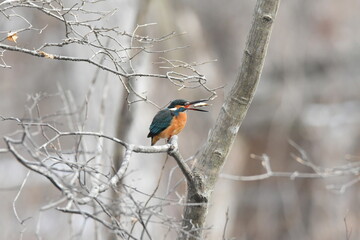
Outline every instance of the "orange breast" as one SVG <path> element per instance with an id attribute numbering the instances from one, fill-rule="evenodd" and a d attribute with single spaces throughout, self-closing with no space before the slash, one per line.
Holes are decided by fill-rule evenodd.
<path id="1" fill-rule="evenodd" d="M 179 115 L 174 117 L 171 122 L 170 126 L 163 131 L 158 135 L 160 139 L 161 138 L 166 138 L 168 139 L 175 135 L 176 135 L 181 132 L 184 127 L 185 127 L 187 119 L 187 114 L 183 112 L 180 112 Z"/>

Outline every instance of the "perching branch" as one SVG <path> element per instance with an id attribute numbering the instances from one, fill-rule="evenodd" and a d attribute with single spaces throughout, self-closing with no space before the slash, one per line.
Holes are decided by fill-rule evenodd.
<path id="1" fill-rule="evenodd" d="M 47 127 L 57 132 L 56 135 L 45 143 L 35 149 L 27 149 L 33 151 L 33 155 L 38 155 L 50 145 L 61 137 L 70 136 L 90 136 L 107 139 L 119 144 L 126 148 L 125 154 L 123 158 L 123 161 L 119 169 L 110 179 L 108 183 L 93 187 L 88 196 L 91 198 L 107 190 L 110 186 L 115 186 L 124 175 L 129 164 L 130 159 L 133 152 L 138 153 L 163 153 L 167 152 L 172 156 L 173 156 L 189 182 L 191 182 L 193 177 L 189 167 L 183 160 L 183 159 L 179 152 L 177 141 L 177 136 L 174 136 L 169 144 L 158 146 L 149 146 L 133 145 L 122 141 L 116 138 L 94 132 L 61 132 L 49 124 L 41 124 L 43 127 Z M 32 162 L 22 156 L 22 155 L 16 148 L 17 145 L 23 145 L 25 139 L 30 137 L 25 130 L 21 139 L 15 139 L 5 136 L 4 139 L 8 149 L 19 162 L 29 169 L 42 175 L 48 178 L 57 188 L 62 190 L 66 189 L 65 184 L 61 183 L 61 177 L 57 176 L 50 168 L 39 161 L 40 162 Z M 19 123 L 25 127 L 28 126 L 39 126 L 40 124 L 23 123 L 19 119 Z M 87 202 L 86 200 L 81 201 L 77 200 L 78 202 L 83 204 Z M 9 120 L 9 118 L 0 117 L 5 120 Z"/>
<path id="2" fill-rule="evenodd" d="M 180 154 L 179 149 L 177 142 L 177 138 L 178 138 L 175 134 L 170 140 L 171 147 L 169 148 L 168 153 L 171 156 L 175 159 L 178 165 L 185 177 L 189 184 L 192 185 L 194 184 L 194 176 L 193 176 L 191 168 L 186 164 L 184 160 Z"/>
<path id="3" fill-rule="evenodd" d="M 113 219 L 112 208 L 103 202 L 103 198 L 106 198 L 105 191 L 127 188 L 125 185 L 117 186 L 126 173 L 133 153 L 166 153 L 173 156 L 189 182 L 192 186 L 193 177 L 189 167 L 184 161 L 179 151 L 177 141 L 177 136 L 173 137 L 169 144 L 158 146 L 143 146 L 130 144 L 113 137 L 94 132 L 63 132 L 59 130 L 53 125 L 49 123 L 41 123 L 27 122 L 17 118 L 12 118 L 0 117 L 4 121 L 16 121 L 22 130 L 18 131 L 14 136 L 5 136 L 4 139 L 8 150 L 18 162 L 30 170 L 48 179 L 62 194 L 59 200 L 42 207 L 42 211 L 53 208 L 56 208 L 63 212 L 74 214 L 81 214 L 86 218 L 90 218 L 100 223 L 111 230 L 119 236 L 126 236 L 132 239 L 137 239 L 127 232 L 126 228 Z M 111 141 L 125 148 L 123 159 L 119 169 L 110 175 L 105 175 L 96 168 L 90 161 L 80 162 L 69 160 L 64 156 L 68 150 L 59 148 L 58 143 L 69 137 L 79 138 L 82 142 L 85 137 L 100 138 Z M 141 212 L 141 217 L 139 214 L 139 221 L 148 214 L 157 218 L 163 219 L 164 223 L 170 221 L 167 216 L 151 209 L 153 208 L 149 203 L 144 206 L 134 200 L 130 193 L 123 193 L 123 197 L 118 201 L 124 201 L 124 198 L 131 198 L 135 205 L 126 204 L 128 208 L 134 208 L 131 212 Z M 82 206 L 93 206 L 94 204 L 100 207 L 110 217 L 110 221 L 94 212 L 90 212 L 82 208 Z M 80 174 L 85 174 L 94 179 L 89 186 L 83 185 L 80 178 Z M 77 151 L 86 158 L 92 159 L 91 155 L 97 154 L 95 153 L 81 153 L 82 149 L 78 147 Z M 34 140 L 38 133 L 39 128 L 44 141 L 41 145 L 39 139 Z M 163 199 L 159 207 L 164 208 L 169 200 Z M 143 225 L 145 232 L 148 223 L 144 221 Z M 180 204 L 181 199 L 173 202 L 173 204 Z M 47 137 L 53 134 L 53 137 Z"/>
<path id="4" fill-rule="evenodd" d="M 197 233 L 205 229 L 193 224 L 191 229 L 180 228 L 179 221 L 172 216 L 163 215 L 162 209 L 166 206 L 183 206 L 187 209 L 202 208 L 207 207 L 208 201 L 207 196 L 203 194 L 204 189 L 203 178 L 189 167 L 180 154 L 177 142 L 177 135 L 170 139 L 170 143 L 159 146 L 145 146 L 130 144 L 119 139 L 97 132 L 73 131 L 60 131 L 56 126 L 56 121 L 52 121 L 51 118 L 58 118 L 57 114 L 48 116 L 30 120 L 15 118 L 0 117 L 1 121 L 10 121 L 16 123 L 20 128 L 16 133 L 5 137 L 7 148 L 0 152 L 4 154 L 11 153 L 17 161 L 32 171 L 48 179 L 59 191 L 62 195 L 58 199 L 42 207 L 41 211 L 56 209 L 64 213 L 81 215 L 86 219 L 92 219 L 110 230 L 118 236 L 133 239 L 138 239 L 124 226 L 120 224 L 114 212 L 114 206 L 106 203 L 106 193 L 113 191 L 121 191 L 121 197 L 115 204 L 126 204 L 126 209 L 121 212 L 122 220 L 125 215 L 131 219 L 133 226 L 138 222 L 143 228 L 142 233 L 150 236 L 147 225 L 154 219 L 158 219 L 164 225 L 184 236 L 196 238 Z M 154 194 L 141 193 L 144 196 L 151 198 L 144 204 L 137 201 L 133 195 L 140 193 L 136 188 L 128 186 L 120 181 L 128 174 L 127 170 L 131 160 L 135 153 L 151 154 L 156 153 L 167 153 L 175 159 L 189 187 L 188 191 L 196 202 L 184 203 L 183 195 L 176 199 L 169 199 L 169 190 L 165 197 L 160 198 Z M 333 168 L 327 168 L 316 165 L 296 143 L 289 141 L 296 151 L 291 155 L 295 161 L 310 168 L 313 172 L 308 173 L 300 172 L 280 172 L 272 169 L 269 156 L 264 155 L 260 156 L 252 155 L 251 157 L 260 161 L 266 173 L 250 176 L 238 176 L 226 174 L 219 174 L 222 178 L 239 181 L 252 181 L 261 180 L 272 177 L 286 177 L 292 180 L 300 178 L 309 178 L 326 179 L 344 177 L 353 177 L 347 183 L 335 186 L 328 185 L 329 188 L 342 192 L 359 181 L 360 165 L 357 161 Z M 86 138 L 106 140 L 115 143 L 119 147 L 124 148 L 123 160 L 117 170 L 106 174 L 106 169 L 99 168 L 97 163 L 91 161 L 99 154 L 95 150 L 85 152 L 81 144 Z M 59 145 L 65 138 L 67 143 L 69 137 L 75 139 L 75 143 L 80 146 L 74 150 L 64 148 Z M 12 202 L 15 215 L 21 224 L 26 224 L 25 219 L 21 219 L 15 204 L 18 197 Z M 89 184 L 84 184 L 80 176 L 85 175 L 94 180 Z M 95 204 L 100 211 L 89 211 L 88 207 Z M 75 158 L 69 159 L 71 155 L 81 156 L 85 161 L 79 161 Z M 24 187 L 26 178 L 18 191 L 18 196 Z M 36 104 L 32 104 L 28 109 L 36 109 Z M 153 199 L 161 202 L 151 205 Z M 101 212 L 106 213 L 107 217 L 101 216 Z M 171 188 L 176 189 L 177 183 Z M 40 100 L 41 96 L 33 99 Z M 107 164 L 101 163 L 101 167 Z M 44 122 L 46 118 L 49 122 Z"/>

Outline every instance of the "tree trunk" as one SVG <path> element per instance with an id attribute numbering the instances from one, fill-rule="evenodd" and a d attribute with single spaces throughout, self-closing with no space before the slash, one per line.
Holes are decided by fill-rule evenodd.
<path id="1" fill-rule="evenodd" d="M 260 78 L 274 21 L 280 1 L 281 0 L 258 0 L 256 4 L 251 28 L 247 40 L 239 75 L 227 97 L 221 109 L 215 125 L 208 137 L 206 145 L 195 164 L 193 172 L 196 179 L 195 184 L 188 184 L 187 201 L 188 204 L 184 211 L 183 227 L 185 233 L 180 235 L 179 239 L 201 239 L 205 220 L 208 209 L 208 202 L 222 167 L 234 141 L 240 126 L 246 114 L 255 93 Z"/>

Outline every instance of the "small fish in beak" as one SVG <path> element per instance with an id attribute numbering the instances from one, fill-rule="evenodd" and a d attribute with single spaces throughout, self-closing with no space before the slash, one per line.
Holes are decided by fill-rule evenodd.
<path id="1" fill-rule="evenodd" d="M 199 111 L 204 112 L 209 112 L 206 110 L 198 109 L 195 107 L 203 107 L 208 106 L 210 105 L 205 102 L 209 100 L 196 100 L 198 101 L 193 101 L 186 105 L 185 107 L 189 110 Z M 194 107 L 196 108 L 190 108 L 190 106 Z"/>

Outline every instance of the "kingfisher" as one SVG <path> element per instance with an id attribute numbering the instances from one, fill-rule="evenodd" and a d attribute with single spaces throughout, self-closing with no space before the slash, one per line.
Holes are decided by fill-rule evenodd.
<path id="1" fill-rule="evenodd" d="M 149 128 L 150 131 L 147 137 L 151 137 L 151 145 L 153 146 L 159 139 L 163 138 L 169 141 L 172 136 L 179 134 L 186 125 L 187 117 L 186 111 L 189 110 L 204 112 L 209 112 L 201 109 L 193 108 L 194 107 L 199 107 L 208 106 L 205 100 L 189 101 L 181 99 L 177 99 L 172 101 L 168 107 L 158 112 L 153 119 L 151 124 Z"/>

